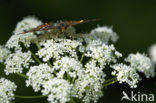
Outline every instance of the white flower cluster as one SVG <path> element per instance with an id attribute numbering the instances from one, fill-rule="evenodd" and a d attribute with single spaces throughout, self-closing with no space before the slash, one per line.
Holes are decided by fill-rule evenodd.
<path id="1" fill-rule="evenodd" d="M 105 81 L 105 76 L 107 75 L 103 72 L 103 68 L 101 68 L 97 66 L 96 67 L 96 62 L 97 61 L 93 60 L 89 62 L 85 65 L 85 69 L 79 77 L 75 82 L 75 85 L 74 85 L 77 92 L 78 98 L 82 99 L 84 101 L 82 102 L 89 103 L 90 103 L 91 100 L 95 102 L 98 102 L 96 101 L 100 98 L 99 97 L 103 96 L 103 94 L 101 90 L 102 90 L 103 86 L 103 82 Z"/>
<path id="2" fill-rule="evenodd" d="M 21 34 L 22 33 L 25 31 L 29 30 L 38 26 L 42 24 L 42 22 L 34 17 L 28 17 L 26 18 L 25 18 L 17 24 L 16 29 L 15 27 L 14 33 L 7 42 L 6 47 L 10 48 L 21 49 L 21 47 L 19 43 L 19 42 L 23 42 L 25 45 L 29 47 L 32 40 L 36 38 L 36 34 L 35 36 L 34 33 L 30 32 L 31 33 Z"/>
<path id="3" fill-rule="evenodd" d="M 116 70 L 112 72 L 112 75 L 116 75 L 117 77 L 117 81 L 118 79 L 119 83 L 121 83 L 125 82 L 129 84 L 131 88 L 136 88 L 137 87 L 137 83 L 138 83 L 140 79 L 141 81 L 139 74 L 135 71 L 137 70 L 131 67 L 132 66 L 127 66 L 127 65 L 120 63 L 122 64 L 116 64 L 111 67 Z"/>
<path id="4" fill-rule="evenodd" d="M 90 35 L 87 35 L 92 39 L 94 40 L 101 39 L 99 40 L 107 44 L 110 42 L 116 42 L 117 41 L 119 37 L 118 36 L 112 29 L 113 28 L 111 28 L 104 26 L 102 27 L 98 27 L 90 32 Z"/>
<path id="5" fill-rule="evenodd" d="M 138 72 L 141 72 L 145 74 L 146 78 L 153 77 L 155 76 L 155 68 L 150 58 L 148 57 L 144 54 L 137 53 L 135 54 L 131 54 L 124 60 L 127 62 L 129 62 L 131 67 L 135 68 Z"/>
<path id="6" fill-rule="evenodd" d="M 97 102 L 98 98 L 103 95 L 102 91 L 103 85 L 102 87 L 106 75 L 103 71 L 106 65 L 112 62 L 116 62 L 116 58 L 123 56 L 115 50 L 114 44 L 108 45 L 110 41 L 115 42 L 118 38 L 115 32 L 113 32 L 111 28 L 105 27 L 98 27 L 92 31 L 88 34 L 75 34 L 75 28 L 71 27 L 67 29 L 67 36 L 62 36 L 64 34 L 58 34 L 62 37 L 57 38 L 53 37 L 60 32 L 53 30 L 39 37 L 38 37 L 33 33 L 19 34 L 26 30 L 29 30 L 43 23 L 35 18 L 29 17 L 18 23 L 16 28 L 14 31 L 14 35 L 7 41 L 6 47 L 16 49 L 15 53 L 11 53 L 5 62 L 6 66 L 5 70 L 6 74 L 12 73 L 16 73 L 18 72 L 22 74 L 23 68 L 28 68 L 30 63 L 33 62 L 30 52 L 22 52 L 22 46 L 18 43 L 22 42 L 25 46 L 29 47 L 31 43 L 32 39 L 37 41 L 40 48 L 35 55 L 42 59 L 44 63 L 37 66 L 31 66 L 27 73 L 28 79 L 25 84 L 28 86 L 32 86 L 36 92 L 41 90 L 43 93 L 43 95 L 48 95 L 48 100 L 53 103 L 61 102 L 62 103 L 70 101 L 70 97 L 78 98 L 83 100 L 84 102 L 88 103 L 91 101 Z M 70 39 L 71 36 L 74 39 Z"/>
<path id="7" fill-rule="evenodd" d="M 23 33 L 25 31 L 35 28 L 43 23 L 35 17 L 31 16 L 27 16 L 29 17 L 25 17 L 22 21 L 18 22 L 14 31 L 14 34 Z"/>
<path id="8" fill-rule="evenodd" d="M 71 84 L 67 81 L 63 79 L 54 78 L 46 82 L 43 86 L 44 89 L 42 91 L 43 95 L 48 95 L 48 101 L 50 101 L 50 103 L 65 103 L 71 100 L 70 99 L 70 98 L 72 94 L 72 86 L 73 88 L 72 84 Z"/>
<path id="9" fill-rule="evenodd" d="M 116 57 L 118 57 L 118 58 L 122 56 L 122 54 L 121 54 L 115 50 L 114 45 L 110 45 L 110 46 L 105 44 L 97 45 L 95 41 L 94 43 L 93 41 L 92 45 L 87 46 L 87 53 L 84 54 L 86 55 L 84 56 L 91 57 L 96 60 L 97 60 L 100 66 L 103 67 L 107 64 L 109 64 L 111 61 L 116 62 Z M 93 44 L 95 43 L 95 45 Z M 113 53 L 114 51 L 114 55 Z"/>
<path id="10" fill-rule="evenodd" d="M 11 53 L 9 49 L 8 51 L 8 49 L 1 45 L 0 46 L 0 62 L 4 62 L 7 58 L 10 53 Z"/>
<path id="11" fill-rule="evenodd" d="M 55 62 L 54 63 L 53 69 L 57 71 L 59 70 L 59 72 L 55 75 L 57 75 L 57 79 L 58 78 L 64 79 L 63 78 L 66 72 L 67 73 L 68 73 L 69 76 L 73 78 L 75 78 L 81 75 L 82 71 L 83 67 L 82 69 L 82 64 L 77 59 L 73 58 L 65 57 L 63 57 L 59 60 L 58 60 Z"/>
<path id="12" fill-rule="evenodd" d="M 105 27 L 99 27 L 97 28 L 93 30 L 92 30 L 90 34 L 85 36 L 85 40 L 87 44 L 86 49 L 85 56 L 90 57 L 94 59 L 99 63 L 100 67 L 104 67 L 105 65 L 111 63 L 109 62 L 114 62 L 114 63 L 116 62 L 116 58 L 118 58 L 122 57 L 122 54 L 115 50 L 115 48 L 113 44 L 109 45 L 107 44 L 112 41 L 113 42 L 117 42 L 115 41 L 119 38 L 118 37 L 115 32 L 113 32 L 111 28 Z"/>
<path id="13" fill-rule="evenodd" d="M 110 63 L 114 63 L 116 62 L 116 58 L 118 58 L 122 56 L 119 52 L 116 51 L 114 45 L 108 45 L 109 40 L 113 40 L 111 38 L 117 38 L 116 34 L 109 28 L 104 27 L 97 27 L 101 28 L 98 32 L 97 30 L 95 35 L 99 35 L 95 38 L 94 39 L 91 35 L 93 35 L 93 32 L 92 32 L 90 36 L 85 35 L 75 39 L 69 39 L 65 37 L 67 36 L 57 38 L 53 38 L 50 36 L 47 40 L 45 39 L 39 39 L 38 41 L 40 45 L 41 49 L 38 50 L 36 54 L 37 55 L 45 62 L 49 62 L 51 63 L 53 67 L 52 68 L 55 72 L 51 75 L 55 75 L 57 79 L 62 79 L 67 80 L 74 86 L 70 87 L 76 92 L 71 95 L 76 95 L 76 98 L 82 99 L 84 103 L 88 103 L 92 101 L 97 102 L 98 98 L 102 96 L 103 95 L 102 90 L 105 79 L 106 74 L 103 71 L 106 65 Z M 53 103 L 54 101 L 57 97 L 57 101 L 59 95 L 56 93 L 51 93 L 47 100 L 51 100 Z M 33 80 L 37 79 L 38 75 L 34 69 L 34 74 L 27 75 Z M 71 28 L 67 31 L 74 36 L 79 35 L 77 34 L 73 34 L 74 32 L 75 31 Z M 44 81 L 39 79 L 35 81 L 33 81 L 40 85 Z M 105 37 L 107 35 L 108 38 L 107 43 L 102 41 Z M 54 32 L 50 33 L 48 34 L 50 35 L 56 35 Z M 40 72 L 45 71 L 42 69 L 40 69 Z M 55 91 L 51 87 L 51 91 Z M 42 84 L 43 88 L 46 85 Z M 64 91 L 62 91 L 62 94 L 65 94 Z M 102 28 L 104 29 L 104 31 L 101 31 Z M 32 85 L 34 84 L 31 80 Z M 108 37 L 110 34 L 112 36 Z M 47 90 L 45 88 L 44 92 Z M 101 40 L 102 36 L 103 34 L 103 39 L 102 38 Z M 62 87 L 63 90 L 63 86 L 59 86 Z M 47 92 L 49 93 L 49 89 Z"/>
<path id="14" fill-rule="evenodd" d="M 37 54 L 40 58 L 43 58 L 43 61 L 48 61 L 50 58 L 59 59 L 63 56 L 65 55 L 63 54 L 68 54 L 72 56 L 70 57 L 75 57 L 76 59 L 77 55 L 76 52 L 76 48 L 81 45 L 82 45 L 82 43 L 78 41 L 74 40 L 66 39 L 59 39 L 55 40 L 51 39 L 52 40 L 46 40 L 45 42 L 41 42 L 40 45 L 44 47 L 38 51 Z"/>
<path id="15" fill-rule="evenodd" d="M 31 62 L 35 62 L 34 61 L 31 57 L 31 55 L 30 51 L 26 52 L 23 52 L 19 50 L 14 53 L 11 53 L 8 57 L 5 62 L 6 67 L 5 68 L 5 72 L 7 75 L 11 73 L 22 73 L 22 72 L 24 68 L 28 68 Z"/>
<path id="16" fill-rule="evenodd" d="M 16 84 L 4 78 L 0 78 L 0 103 L 11 103 L 11 100 L 14 100 L 14 93 L 12 92 L 16 91 L 17 86 L 15 85 Z"/>
<path id="17" fill-rule="evenodd" d="M 51 68 L 46 64 L 41 64 L 38 66 L 31 66 L 29 71 L 27 72 L 28 80 L 26 80 L 26 84 L 27 86 L 31 85 L 36 92 L 40 90 L 41 90 L 41 85 L 42 85 L 47 81 L 52 79 L 53 78 L 53 74 L 51 73 L 53 73 L 53 69 Z"/>
<path id="18" fill-rule="evenodd" d="M 151 59 L 156 66 L 156 44 L 153 44 L 149 49 L 149 54 Z"/>
<path id="19" fill-rule="evenodd" d="M 145 74 L 146 78 L 153 77 L 155 76 L 155 69 L 153 64 L 149 57 L 148 57 L 144 54 L 137 53 L 135 54 L 131 54 L 124 60 L 129 63 L 131 64 L 129 66 L 125 64 L 116 64 L 111 67 L 116 70 L 112 72 L 112 74 L 117 76 L 117 79 L 120 83 L 125 82 L 129 84 L 131 88 L 135 88 L 137 87 L 137 83 L 141 80 L 141 78 L 138 73 L 139 72 L 141 72 Z"/>

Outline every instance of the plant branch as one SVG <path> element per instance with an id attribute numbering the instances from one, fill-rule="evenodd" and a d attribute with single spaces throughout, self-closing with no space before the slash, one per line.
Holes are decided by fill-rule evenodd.
<path id="1" fill-rule="evenodd" d="M 26 46 L 25 46 L 27 50 L 29 50 L 31 53 L 34 59 L 40 64 L 42 63 L 32 51 Z"/>
<path id="2" fill-rule="evenodd" d="M 43 95 L 33 96 L 23 96 L 15 95 L 16 98 L 28 99 L 32 99 L 41 98 L 47 97 L 47 95 Z"/>
<path id="3" fill-rule="evenodd" d="M 112 84 L 116 83 L 118 80 L 116 78 L 112 78 L 110 79 L 109 79 L 105 81 L 103 86 L 105 87 Z"/>
<path id="4" fill-rule="evenodd" d="M 116 77 L 106 80 L 105 81 L 104 83 L 110 82 L 116 80 Z"/>
<path id="5" fill-rule="evenodd" d="M 74 103 L 74 100 L 72 96 L 70 99 L 70 103 Z"/>
<path id="6" fill-rule="evenodd" d="M 80 61 L 82 63 L 84 56 L 84 54 L 82 54 Z"/>
<path id="7" fill-rule="evenodd" d="M 15 73 L 18 75 L 26 79 L 28 79 L 28 76 L 25 75 L 20 73 Z"/>

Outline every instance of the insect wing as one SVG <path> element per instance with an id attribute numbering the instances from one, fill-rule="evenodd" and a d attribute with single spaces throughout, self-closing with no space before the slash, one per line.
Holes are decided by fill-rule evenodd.
<path id="1" fill-rule="evenodd" d="M 48 30 L 54 28 L 53 24 L 55 23 L 49 22 L 51 23 L 46 23 L 42 25 L 38 26 L 37 27 L 27 31 L 24 31 L 23 34 L 31 32 L 41 31 L 44 30 Z"/>
<path id="2" fill-rule="evenodd" d="M 73 26 L 71 25 L 75 25 L 85 23 L 93 21 L 97 21 L 102 19 L 88 19 L 90 20 L 86 20 L 74 21 L 66 21 L 67 24 Z"/>

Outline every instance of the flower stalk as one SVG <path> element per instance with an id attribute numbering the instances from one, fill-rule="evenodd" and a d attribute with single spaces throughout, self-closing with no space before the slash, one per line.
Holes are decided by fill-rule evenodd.
<path id="1" fill-rule="evenodd" d="M 25 96 L 15 95 L 16 98 L 28 99 L 32 99 L 43 98 L 47 97 L 49 95 L 44 95 L 32 96 Z"/>
<path id="2" fill-rule="evenodd" d="M 26 79 L 28 79 L 28 76 L 24 75 L 26 74 L 19 73 L 15 73 L 18 75 Z"/>
<path id="3" fill-rule="evenodd" d="M 43 63 L 38 59 L 40 58 L 36 58 L 38 57 L 26 46 L 25 46 L 27 50 L 31 52 L 31 54 L 33 57 L 38 63 L 39 64 Z"/>
<path id="4" fill-rule="evenodd" d="M 112 78 L 110 79 L 109 79 L 105 81 L 103 86 L 106 87 L 113 84 L 117 82 L 117 79 L 116 78 Z"/>

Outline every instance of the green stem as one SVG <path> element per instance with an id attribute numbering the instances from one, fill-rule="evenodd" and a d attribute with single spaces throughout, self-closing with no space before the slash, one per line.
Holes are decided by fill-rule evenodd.
<path id="1" fill-rule="evenodd" d="M 29 50 L 31 53 L 34 59 L 40 64 L 42 63 L 32 51 L 26 46 L 25 46 L 27 50 Z"/>
<path id="2" fill-rule="evenodd" d="M 116 77 L 109 79 L 104 82 L 105 83 L 110 82 L 116 80 Z"/>
<path id="3" fill-rule="evenodd" d="M 47 95 L 43 95 L 35 96 L 23 96 L 15 95 L 16 98 L 29 99 L 42 98 L 47 97 Z"/>
<path id="4" fill-rule="evenodd" d="M 36 41 L 35 43 L 38 49 L 42 49 L 41 48 L 40 44 Z"/>
<path id="5" fill-rule="evenodd" d="M 51 61 L 47 61 L 48 65 L 52 68 L 53 67 L 51 63 L 49 62 Z"/>
<path id="6" fill-rule="evenodd" d="M 105 81 L 103 86 L 105 87 L 112 84 L 116 83 L 118 80 L 116 78 L 112 78 L 110 79 L 109 79 Z"/>
<path id="7" fill-rule="evenodd" d="M 70 99 L 70 103 L 74 103 L 74 100 L 72 96 Z"/>
<path id="8" fill-rule="evenodd" d="M 82 54 L 80 61 L 82 63 L 84 56 L 84 54 Z"/>
<path id="9" fill-rule="evenodd" d="M 74 83 L 76 78 L 73 78 L 72 81 L 72 83 Z"/>
<path id="10" fill-rule="evenodd" d="M 67 78 L 70 83 L 71 81 L 70 80 L 71 78 L 69 74 L 67 72 Z"/>
<path id="11" fill-rule="evenodd" d="M 25 75 L 20 73 L 15 73 L 18 75 L 26 79 L 28 79 L 28 76 Z"/>

